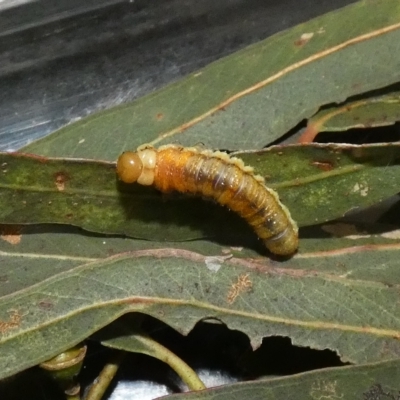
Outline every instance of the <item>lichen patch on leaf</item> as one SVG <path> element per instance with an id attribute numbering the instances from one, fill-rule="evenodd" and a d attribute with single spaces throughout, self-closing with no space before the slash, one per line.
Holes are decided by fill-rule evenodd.
<path id="1" fill-rule="evenodd" d="M 20 313 L 16 310 L 10 310 L 9 313 L 10 315 L 8 320 L 0 320 L 0 333 L 3 334 L 10 330 L 10 329 L 17 328 L 19 325 L 22 317 Z"/>
<path id="2" fill-rule="evenodd" d="M 242 293 L 248 291 L 250 291 L 253 285 L 252 282 L 249 277 L 249 274 L 243 274 L 238 277 L 238 281 L 231 286 L 227 296 L 227 301 L 229 304 L 233 304 L 237 297 Z"/>
<path id="3" fill-rule="evenodd" d="M 343 393 L 338 393 L 337 388 L 337 380 L 332 381 L 326 380 L 318 380 L 315 382 L 313 382 L 310 393 L 310 395 L 314 400 L 328 399 L 332 400 L 337 399 L 343 399 Z"/>
<path id="4" fill-rule="evenodd" d="M 366 197 L 368 194 L 369 189 L 367 185 L 362 184 L 358 183 L 357 182 L 354 186 L 352 191 L 355 193 L 359 193 L 362 197 Z"/>

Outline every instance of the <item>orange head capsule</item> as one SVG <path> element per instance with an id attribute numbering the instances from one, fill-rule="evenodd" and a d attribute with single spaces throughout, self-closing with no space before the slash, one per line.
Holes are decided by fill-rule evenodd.
<path id="1" fill-rule="evenodd" d="M 126 183 L 132 183 L 136 182 L 142 173 L 143 165 L 141 160 L 137 152 L 132 152 L 128 151 L 119 156 L 117 163 L 117 174 L 120 180 Z"/>

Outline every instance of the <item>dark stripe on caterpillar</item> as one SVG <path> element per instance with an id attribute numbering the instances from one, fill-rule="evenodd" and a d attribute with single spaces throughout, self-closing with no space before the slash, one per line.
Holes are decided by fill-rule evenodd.
<path id="1" fill-rule="evenodd" d="M 200 151 L 195 148 L 187 148 L 171 145 L 156 148 L 141 146 L 137 152 L 125 152 L 119 158 L 117 164 L 117 172 L 119 179 L 127 183 L 137 182 L 143 185 L 152 185 L 162 192 L 175 191 L 196 194 L 211 198 L 237 213 L 249 223 L 268 249 L 273 253 L 280 255 L 292 255 L 298 248 L 298 229 L 296 224 L 292 219 L 288 210 L 280 201 L 277 193 L 265 185 L 262 177 L 254 174 L 252 168 L 244 165 L 242 160 L 230 157 L 224 152 Z"/>

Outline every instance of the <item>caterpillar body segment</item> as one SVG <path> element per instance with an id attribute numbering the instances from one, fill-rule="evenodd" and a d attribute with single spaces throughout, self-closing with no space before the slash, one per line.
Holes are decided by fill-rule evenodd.
<path id="1" fill-rule="evenodd" d="M 127 183 L 137 182 L 143 185 L 152 185 L 162 192 L 179 191 L 177 192 L 195 194 L 211 198 L 235 212 L 245 219 L 270 251 L 279 255 L 292 255 L 298 248 L 298 229 L 296 224 L 292 219 L 288 210 L 280 201 L 277 193 L 265 185 L 262 177 L 254 174 L 252 168 L 244 165 L 242 160 L 232 157 L 223 152 L 201 151 L 195 148 L 187 148 L 171 145 L 166 145 L 157 149 L 141 147 L 137 152 L 125 152 L 119 158 L 117 164 L 117 173 L 120 179 Z"/>

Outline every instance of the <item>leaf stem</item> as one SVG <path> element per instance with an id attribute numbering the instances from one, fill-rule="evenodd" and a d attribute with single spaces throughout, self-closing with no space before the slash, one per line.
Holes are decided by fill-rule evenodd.
<path id="1" fill-rule="evenodd" d="M 192 392 L 193 391 L 203 390 L 207 388 L 193 369 L 174 353 L 142 332 L 135 334 L 136 339 L 150 350 L 146 352 L 143 352 L 164 362 L 170 366 L 179 376 Z"/>
<path id="2" fill-rule="evenodd" d="M 111 361 L 105 365 L 95 382 L 93 384 L 85 397 L 85 400 L 100 400 L 108 388 L 112 380 L 117 372 L 125 357 L 126 353 L 122 352 L 119 352 L 115 355 L 114 355 Z"/>

